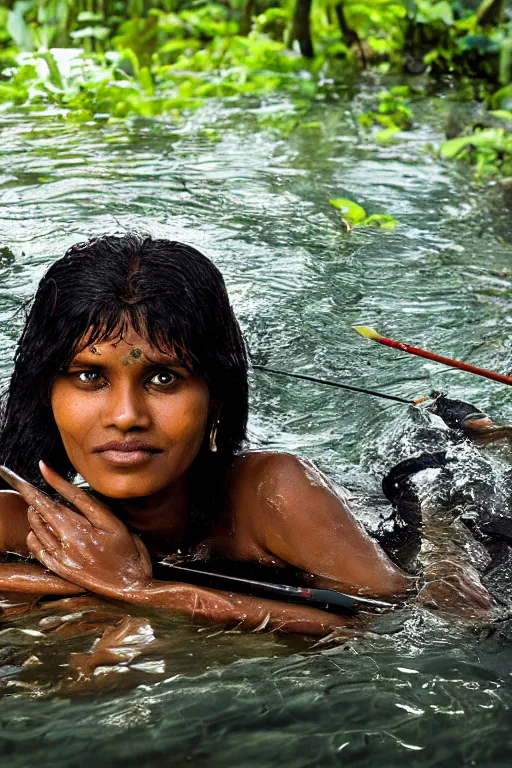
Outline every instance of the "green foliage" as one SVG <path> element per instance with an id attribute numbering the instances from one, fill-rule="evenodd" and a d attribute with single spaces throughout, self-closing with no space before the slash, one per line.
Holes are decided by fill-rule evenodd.
<path id="1" fill-rule="evenodd" d="M 392 216 L 388 215 L 375 214 L 368 216 L 364 208 L 353 201 L 343 198 L 336 198 L 329 201 L 331 205 L 339 211 L 343 221 L 351 227 L 361 225 L 377 226 L 383 229 L 394 229 L 396 225 L 396 221 Z"/>
<path id="2" fill-rule="evenodd" d="M 63 118 L 92 124 L 137 115 L 153 117 L 163 114 L 178 115 L 210 98 L 267 93 L 279 87 L 308 100 L 317 96 L 319 80 L 325 83 L 336 72 L 339 61 L 355 66 L 374 67 L 380 72 L 443 73 L 485 81 L 485 97 L 494 124 L 474 129 L 443 144 L 440 151 L 445 159 L 462 159 L 475 163 L 477 174 L 510 172 L 510 147 L 512 100 L 512 9 L 505 13 L 503 0 L 485 0 L 478 9 L 463 0 L 313 0 L 309 22 L 317 58 L 307 63 L 286 41 L 296 0 L 27 0 L 0 0 L 0 103 L 40 107 L 48 103 L 61 109 Z M 407 86 L 395 86 L 379 93 L 358 119 L 375 141 L 382 144 L 394 143 L 413 124 L 412 100 L 414 95 Z M 239 35 L 240 21 L 251 19 L 252 27 L 248 35 Z M 75 48 L 74 58 L 64 54 L 52 48 Z"/>
<path id="3" fill-rule="evenodd" d="M 341 199 L 332 199 L 328 202 L 341 213 L 343 218 L 353 226 L 355 225 L 362 224 L 366 218 L 366 212 L 360 205 L 348 199 L 339 198 Z"/>
<path id="4" fill-rule="evenodd" d="M 440 153 L 441 157 L 448 159 L 463 159 L 475 164 L 477 177 L 493 175 L 501 172 L 505 176 L 512 175 L 512 132 L 503 128 L 475 130 L 471 135 L 457 137 L 441 144 Z M 507 113 L 506 117 L 512 127 L 512 113 Z"/>
<path id="5" fill-rule="evenodd" d="M 209 44 L 198 50 L 192 46 L 179 52 L 172 64 L 161 64 L 158 59 L 150 67 L 141 63 L 132 48 L 95 55 L 76 53 L 70 62 L 59 57 L 59 52 L 44 51 L 20 56 L 19 65 L 10 71 L 8 81 L 0 84 L 0 102 L 9 102 L 18 105 L 29 101 L 32 105 L 55 104 L 66 110 L 67 119 L 85 122 L 124 118 L 135 115 L 154 117 L 165 113 L 179 116 L 184 110 L 196 107 L 209 97 L 227 97 L 242 93 L 259 93 L 286 86 L 302 95 L 307 94 L 314 83 L 308 73 L 301 73 L 304 65 L 301 57 L 285 49 L 284 45 L 264 37 L 250 36 L 246 38 L 233 37 L 228 46 L 222 38 L 214 37 Z"/>
<path id="6" fill-rule="evenodd" d="M 379 143 L 386 144 L 395 140 L 395 135 L 401 131 L 411 129 L 413 120 L 413 113 L 410 103 L 411 89 L 407 86 L 400 85 L 380 92 L 375 98 L 375 108 L 359 115 L 359 121 L 362 126 L 368 129 L 379 128 L 374 133 L 375 140 Z"/>

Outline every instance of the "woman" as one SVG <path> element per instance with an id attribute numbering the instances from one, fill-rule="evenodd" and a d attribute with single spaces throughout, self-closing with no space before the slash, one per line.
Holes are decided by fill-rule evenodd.
<path id="1" fill-rule="evenodd" d="M 130 604 L 181 611 L 193 617 L 252 628 L 263 625 L 321 635 L 341 625 L 341 619 L 320 610 L 153 579 L 152 562 L 168 555 L 185 555 L 194 559 L 280 570 L 295 568 L 313 585 L 377 597 L 402 596 L 414 583 L 385 554 L 353 518 L 341 493 L 310 464 L 290 455 L 263 451 L 243 453 L 247 418 L 247 361 L 243 341 L 220 274 L 211 262 L 190 246 L 131 233 L 121 236 L 105 236 L 75 246 L 51 266 L 41 282 L 18 347 L 0 435 L 0 461 L 36 486 L 64 497 L 78 512 L 48 499 L 24 484 L 13 482 L 20 494 L 3 491 L 0 502 L 0 549 L 36 557 L 47 570 L 26 564 L 2 564 L 0 587 L 37 594 L 72 594 L 85 590 Z M 475 608 L 489 607 L 487 591 L 457 575 L 455 588 L 465 590 Z M 78 474 L 88 483 L 93 496 L 69 484 Z"/>

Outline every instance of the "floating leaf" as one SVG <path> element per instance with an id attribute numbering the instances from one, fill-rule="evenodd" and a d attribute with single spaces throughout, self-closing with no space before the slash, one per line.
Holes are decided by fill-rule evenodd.
<path id="1" fill-rule="evenodd" d="M 332 199 L 328 202 L 334 207 L 339 210 L 343 218 L 347 220 L 352 225 L 361 224 L 366 218 L 366 212 L 360 205 L 348 199 Z"/>
<path id="2" fill-rule="evenodd" d="M 389 215 L 373 214 L 367 218 L 361 223 L 364 225 L 372 225 L 377 226 L 383 229 L 395 229 L 397 222 L 395 218 Z"/>

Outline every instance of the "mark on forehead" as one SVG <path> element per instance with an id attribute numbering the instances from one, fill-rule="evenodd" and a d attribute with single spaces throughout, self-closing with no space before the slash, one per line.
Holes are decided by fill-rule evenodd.
<path id="1" fill-rule="evenodd" d="M 141 348 L 135 347 L 124 357 L 122 361 L 123 365 L 128 365 L 132 363 L 141 358 L 143 354 Z"/>

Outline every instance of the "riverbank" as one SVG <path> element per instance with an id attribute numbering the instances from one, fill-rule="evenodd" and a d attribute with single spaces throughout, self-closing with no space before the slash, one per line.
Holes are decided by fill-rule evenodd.
<path id="1" fill-rule="evenodd" d="M 454 4 L 418 0 L 409 7 L 398 3 L 369 3 L 366 8 L 353 3 L 337 4 L 335 15 L 327 6 L 308 12 L 309 48 L 300 35 L 293 39 L 290 12 L 276 5 L 259 12 L 247 8 L 211 3 L 188 7 L 186 3 L 171 12 L 162 1 L 133 7 L 128 18 L 110 14 L 108 2 L 94 11 L 73 12 L 59 2 L 61 26 L 51 16 L 41 16 L 42 0 L 0 8 L 0 109 L 7 110 L 23 105 L 31 110 L 52 108 L 64 120 L 92 127 L 138 117 L 170 120 L 179 125 L 192 110 L 212 99 L 242 99 L 281 91 L 306 112 L 309 106 L 343 97 L 349 84 L 368 74 L 382 85 L 363 103 L 356 97 L 351 109 L 366 140 L 388 143 L 400 142 L 418 119 L 415 101 L 455 90 L 458 106 L 446 126 L 445 139 L 431 149 L 447 161 L 460 160 L 473 164 L 475 180 L 502 179 L 507 202 L 512 196 L 512 18 L 502 2 L 486 2 L 477 10 Z M 63 41 L 66 47 L 50 47 Z"/>

